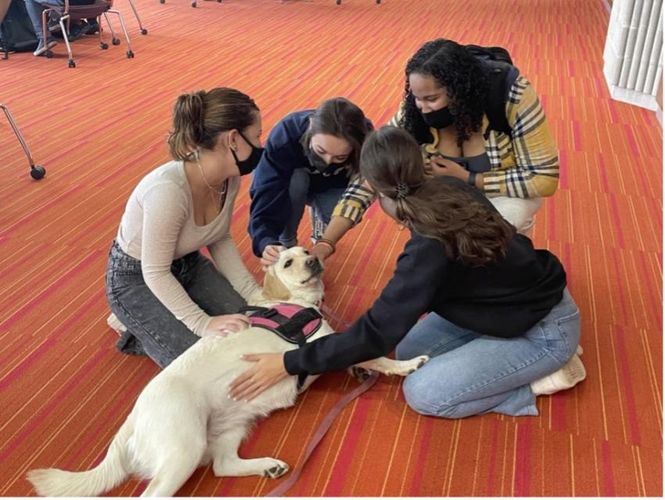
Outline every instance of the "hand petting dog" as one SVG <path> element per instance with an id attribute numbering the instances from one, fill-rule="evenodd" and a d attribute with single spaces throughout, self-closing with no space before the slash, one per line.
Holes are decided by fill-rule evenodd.
<path id="1" fill-rule="evenodd" d="M 256 363 L 252 367 L 241 374 L 233 380 L 229 387 L 229 397 L 235 401 L 250 401 L 289 375 L 284 366 L 283 353 L 265 353 L 263 354 L 248 354 L 241 356 L 242 360 Z"/>

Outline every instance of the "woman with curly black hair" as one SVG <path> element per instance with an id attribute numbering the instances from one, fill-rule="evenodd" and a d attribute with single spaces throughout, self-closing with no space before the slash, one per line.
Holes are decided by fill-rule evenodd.
<path id="1" fill-rule="evenodd" d="M 559 164 L 556 146 L 551 136 L 543 110 L 532 86 L 514 66 L 484 60 L 467 47 L 447 39 L 437 39 L 425 43 L 409 60 L 406 66 L 404 98 L 399 111 L 388 124 L 407 129 L 421 147 L 430 174 L 456 177 L 473 186 L 487 196 L 502 216 L 522 234 L 531 237 L 535 214 L 542 204 L 542 197 L 554 195 L 558 185 Z M 338 205 L 354 211 L 354 221 L 350 223 L 334 214 L 328 227 L 327 241 L 335 245 L 353 225 L 358 223 L 375 198 L 375 193 L 360 175 L 351 180 Z M 318 253 L 319 258 L 327 258 L 325 254 Z"/>
<path id="2" fill-rule="evenodd" d="M 499 76 L 513 81 L 502 97 L 491 91 L 497 71 L 496 66 L 476 56 L 467 48 L 451 40 L 437 39 L 424 44 L 407 63 L 404 99 L 401 109 L 390 123 L 403 127 L 413 135 L 420 144 L 431 174 L 457 177 L 482 191 L 505 218 L 515 226 L 520 233 L 531 236 L 534 215 L 541 205 L 541 198 L 554 194 L 558 184 L 558 155 L 540 103 L 530 83 L 513 68 Z M 503 107 L 507 129 L 498 130 L 487 112 L 498 104 L 490 101 L 501 98 L 506 102 Z"/>
<path id="3" fill-rule="evenodd" d="M 567 288 L 566 272 L 558 258 L 547 250 L 535 249 L 531 241 L 507 222 L 478 190 L 451 176 L 427 176 L 419 146 L 410 134 L 401 129 L 387 126 L 369 135 L 361 151 L 360 172 L 377 194 L 382 210 L 410 230 L 411 236 L 396 262 L 394 274 L 373 305 L 344 332 L 320 338 L 288 352 L 246 355 L 245 359 L 256 363 L 232 383 L 229 396 L 247 401 L 288 375 L 316 374 L 338 369 L 394 352 L 398 360 L 427 355 L 430 361 L 405 379 L 403 389 L 407 403 L 418 413 L 448 418 L 459 418 L 490 412 L 515 416 L 539 414 L 535 398 L 572 387 L 584 379 L 587 373 L 577 351 L 580 335 L 579 311 Z"/>

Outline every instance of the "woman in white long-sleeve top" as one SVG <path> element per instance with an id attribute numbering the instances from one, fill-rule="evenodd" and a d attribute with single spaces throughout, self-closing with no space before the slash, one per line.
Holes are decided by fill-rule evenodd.
<path id="1" fill-rule="evenodd" d="M 260 111 L 252 99 L 237 90 L 218 87 L 210 91 L 200 91 L 179 96 L 173 111 L 173 129 L 169 138 L 172 161 L 158 167 L 141 180 L 129 198 L 116 238 L 110 250 L 106 276 L 106 292 L 112 312 L 108 323 L 122 335 L 116 347 L 123 353 L 148 354 L 161 368 L 166 366 L 203 336 L 223 334 L 242 329 L 247 325 L 247 317 L 236 313 L 259 287 L 245 266 L 230 235 L 230 224 L 241 175 L 250 174 L 263 152 L 260 146 L 261 126 Z M 199 252 L 204 247 L 208 248 L 212 261 Z"/>

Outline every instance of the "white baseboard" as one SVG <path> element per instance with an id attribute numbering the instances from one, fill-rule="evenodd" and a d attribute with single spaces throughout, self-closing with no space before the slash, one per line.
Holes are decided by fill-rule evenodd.
<path id="1" fill-rule="evenodd" d="M 655 96 L 622 88 L 608 84 L 610 94 L 613 99 L 631 104 L 654 111 L 658 110 L 658 105 Z"/>
<path id="2" fill-rule="evenodd" d="M 663 110 L 659 107 L 661 106 L 657 106 L 655 113 L 656 113 L 656 117 L 662 129 L 663 122 L 662 124 L 663 114 Z"/>

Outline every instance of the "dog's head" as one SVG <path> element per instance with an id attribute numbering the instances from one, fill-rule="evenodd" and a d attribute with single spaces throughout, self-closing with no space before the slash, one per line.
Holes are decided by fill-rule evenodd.
<path id="1" fill-rule="evenodd" d="M 310 255 L 308 251 L 301 247 L 293 247 L 280 253 L 278 260 L 267 269 L 264 280 L 263 295 L 267 301 L 302 302 L 312 305 L 319 305 L 323 297 L 323 284 L 321 278 L 323 271 L 323 265 L 317 257 Z"/>

